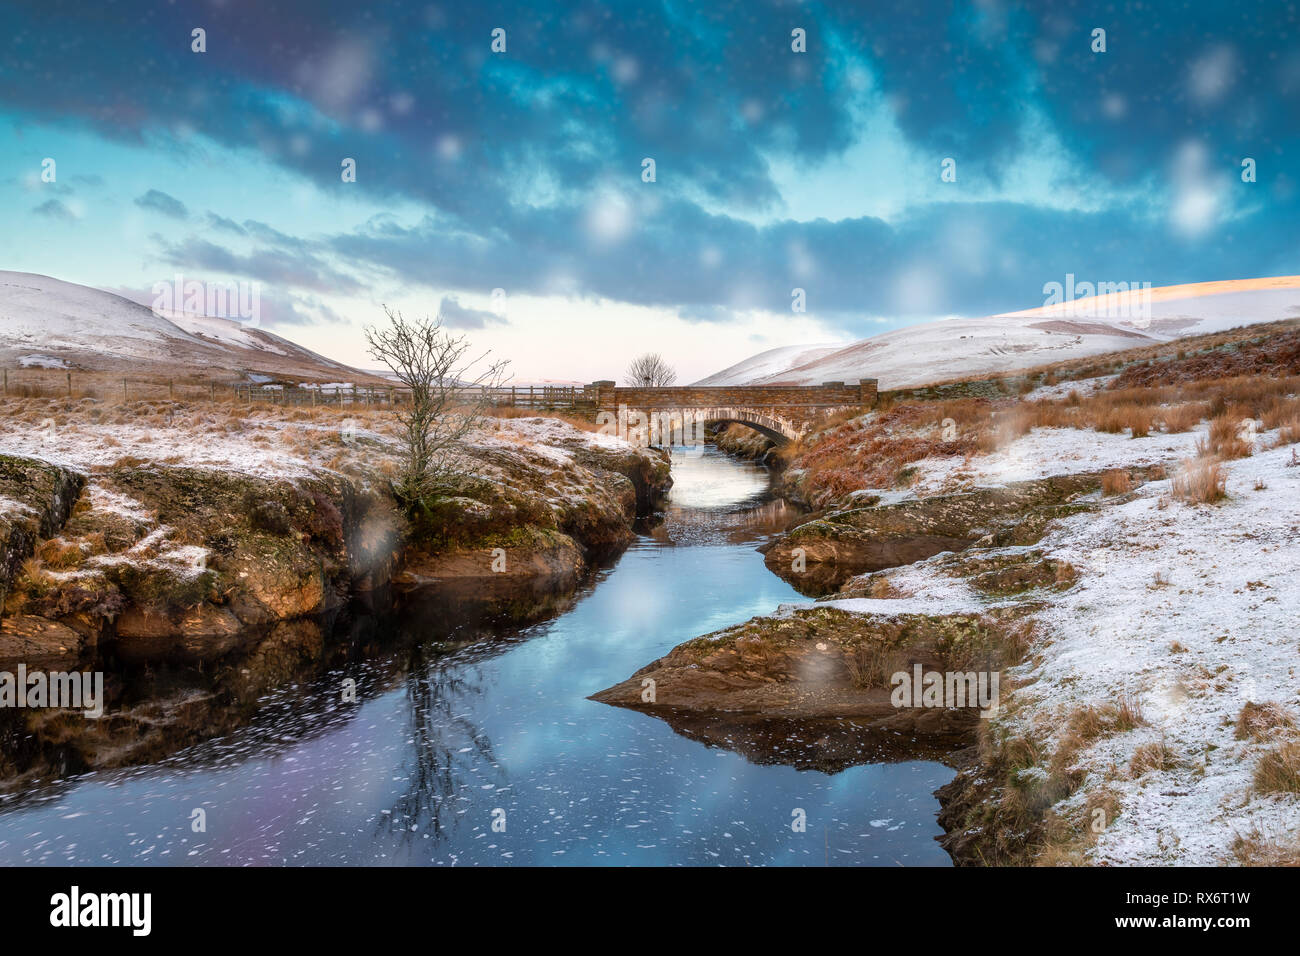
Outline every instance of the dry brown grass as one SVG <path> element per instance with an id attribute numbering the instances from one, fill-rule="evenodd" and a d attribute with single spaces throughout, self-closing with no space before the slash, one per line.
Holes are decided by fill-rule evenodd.
<path id="1" fill-rule="evenodd" d="M 907 654 L 899 649 L 888 647 L 882 644 L 871 644 L 857 647 L 852 654 L 847 657 L 845 663 L 854 686 L 865 689 L 890 687 L 891 677 L 895 672 L 906 669 L 908 664 Z"/>
<path id="2" fill-rule="evenodd" d="M 1300 842 L 1293 838 L 1284 841 L 1276 837 L 1265 835 L 1256 829 L 1245 835 L 1239 834 L 1235 836 L 1230 848 L 1236 862 L 1243 866 L 1288 867 L 1300 867 Z"/>
<path id="3" fill-rule="evenodd" d="M 1141 745 L 1135 749 L 1130 760 L 1129 773 L 1131 778 L 1136 779 L 1151 771 L 1170 771 L 1178 768 L 1181 764 L 1175 753 L 1164 740 L 1157 742 L 1151 742 Z"/>
<path id="4" fill-rule="evenodd" d="M 1248 417 L 1239 417 L 1240 411 L 1236 409 L 1229 409 L 1219 416 L 1211 420 L 1208 439 L 1201 448 L 1202 455 L 1208 453 L 1226 460 L 1248 457 L 1253 453 L 1253 442 L 1247 438 L 1249 425 L 1253 420 Z"/>
<path id="5" fill-rule="evenodd" d="M 42 542 L 37 549 L 37 556 L 45 566 L 54 570 L 68 570 L 79 566 L 83 561 L 86 555 L 80 546 L 66 541 L 60 538 L 53 538 Z"/>
<path id="6" fill-rule="evenodd" d="M 1249 739 L 1259 742 L 1275 739 L 1280 732 L 1294 729 L 1295 723 L 1289 712 L 1280 704 L 1273 702 L 1258 702 L 1248 701 L 1239 712 L 1235 727 L 1235 738 L 1241 740 Z"/>
<path id="7" fill-rule="evenodd" d="M 1054 760 L 1063 765 L 1068 765 L 1083 748 L 1102 737 L 1129 731 L 1146 723 L 1139 704 L 1136 699 L 1125 697 L 1115 703 L 1098 706 L 1088 705 L 1077 707 L 1066 716 L 1064 729 L 1059 739 Z"/>
<path id="8" fill-rule="evenodd" d="M 1123 494 L 1132 490 L 1134 486 L 1128 471 L 1118 469 L 1105 472 L 1102 477 L 1102 489 L 1104 494 L 1109 496 Z"/>
<path id="9" fill-rule="evenodd" d="M 1199 402 L 1187 402 L 1163 409 L 1158 416 L 1164 428 L 1167 433 L 1177 433 L 1189 431 L 1197 426 L 1208 415 L 1208 404 Z"/>
<path id="10" fill-rule="evenodd" d="M 1208 457 L 1184 460 L 1182 469 L 1174 478 L 1171 487 L 1171 493 L 1174 498 L 1189 503 L 1214 503 L 1226 499 L 1226 475 L 1221 463 L 1216 459 Z"/>
<path id="11" fill-rule="evenodd" d="M 1101 410 L 1095 421 L 1095 430 L 1106 433 L 1129 433 L 1132 438 L 1146 437 L 1150 434 L 1155 418 L 1155 409 L 1136 403 L 1128 403 Z"/>
<path id="12" fill-rule="evenodd" d="M 1253 780 L 1256 789 L 1262 793 L 1300 793 L 1300 741 L 1287 741 L 1263 753 L 1255 769 Z"/>
<path id="13" fill-rule="evenodd" d="M 1253 444 L 1242 436 L 1244 420 L 1257 421 L 1262 430 L 1280 429 L 1279 441 L 1290 443 L 1300 440 L 1300 374 L 1231 375 L 1181 377 L 1173 373 L 1193 356 L 1159 364 L 1152 373 L 1121 376 L 1109 386 L 1085 396 L 1074 390 L 1062 399 L 1027 401 L 1015 398 L 930 399 L 890 395 L 873 414 L 830 424 L 802 446 L 787 446 L 778 453 L 783 463 L 807 470 L 803 485 L 815 507 L 822 507 L 854 490 L 897 487 L 901 471 L 922 458 L 995 453 L 1035 428 L 1077 428 L 1141 438 L 1162 430 L 1167 433 L 1187 432 L 1208 418 L 1212 423 L 1204 447 L 1205 455 L 1224 460 L 1250 455 Z M 1234 334 L 1206 337 L 1206 342 L 1267 341 L 1258 329 L 1249 336 Z M 1088 372 L 1098 374 L 1131 358 L 1124 354 Z M 1299 341 L 1300 330 L 1292 322 L 1278 327 L 1292 330 Z M 1047 377 L 1065 377 L 1064 373 L 1048 369 Z M 1026 380 L 1043 380 L 1044 372 L 1027 376 Z"/>

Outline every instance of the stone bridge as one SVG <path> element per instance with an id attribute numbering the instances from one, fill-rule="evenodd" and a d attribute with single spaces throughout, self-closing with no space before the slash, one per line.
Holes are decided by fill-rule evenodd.
<path id="1" fill-rule="evenodd" d="M 877 379 L 866 379 L 852 385 L 834 381 L 815 386 L 721 386 L 619 387 L 612 381 L 596 381 L 588 389 L 595 397 L 599 423 L 608 426 L 616 424 L 620 435 L 643 445 L 693 444 L 703 440 L 703 428 L 713 424 L 739 423 L 762 433 L 779 444 L 800 439 L 821 416 L 848 408 L 874 408 L 877 396 Z"/>

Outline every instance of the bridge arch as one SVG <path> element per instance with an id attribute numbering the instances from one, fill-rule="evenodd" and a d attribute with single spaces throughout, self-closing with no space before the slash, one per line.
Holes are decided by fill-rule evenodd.
<path id="1" fill-rule="evenodd" d="M 825 412 L 857 407 L 874 408 L 877 394 L 877 380 L 869 379 L 850 385 L 834 381 L 817 386 L 742 386 L 616 387 L 613 381 L 598 381 L 588 388 L 598 410 L 598 420 L 617 421 L 619 434 L 641 443 L 666 444 L 674 442 L 655 440 L 660 436 L 699 429 L 710 423 L 738 423 L 762 433 L 779 444 L 799 440 Z"/>

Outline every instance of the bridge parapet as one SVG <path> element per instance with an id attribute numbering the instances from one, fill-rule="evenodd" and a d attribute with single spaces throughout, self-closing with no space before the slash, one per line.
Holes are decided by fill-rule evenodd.
<path id="1" fill-rule="evenodd" d="M 877 382 L 871 378 L 851 385 L 841 382 L 829 382 L 814 386 L 765 385 L 751 386 L 717 386 L 619 387 L 610 380 L 595 381 L 588 389 L 595 399 L 598 411 L 616 414 L 622 431 L 630 413 L 651 423 L 651 432 L 665 434 L 681 425 L 702 425 L 706 422 L 739 422 L 762 432 L 779 441 L 798 440 L 821 414 L 844 408 L 876 406 Z"/>

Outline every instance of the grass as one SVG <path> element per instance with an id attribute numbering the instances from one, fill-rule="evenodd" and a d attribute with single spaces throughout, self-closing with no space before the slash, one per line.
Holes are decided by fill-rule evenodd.
<path id="1" fill-rule="evenodd" d="M 1174 478 L 1171 487 L 1171 493 L 1174 498 L 1187 503 L 1214 503 L 1226 499 L 1226 475 L 1222 465 L 1217 459 L 1210 457 L 1201 457 L 1184 461 L 1182 470 Z"/>
<path id="2" fill-rule="evenodd" d="M 1174 752 L 1163 739 L 1158 742 L 1149 742 L 1136 747 L 1130 760 L 1129 773 L 1131 778 L 1136 779 L 1151 771 L 1171 771 L 1182 765 Z"/>
<path id="3" fill-rule="evenodd" d="M 1100 738 L 1129 731 L 1146 723 L 1137 699 L 1125 697 L 1117 703 L 1098 706 L 1086 705 L 1075 708 L 1066 716 L 1063 730 L 1058 740 L 1054 761 L 1064 767 L 1072 763 L 1080 751 Z"/>
<path id="4" fill-rule="evenodd" d="M 1241 709 L 1236 722 L 1234 736 L 1239 740 L 1249 739 L 1258 742 L 1264 742 L 1276 738 L 1279 732 L 1295 729 L 1295 722 L 1289 712 L 1279 704 L 1272 702 L 1258 702 L 1248 701 Z"/>
<path id="5" fill-rule="evenodd" d="M 1134 486 L 1128 471 L 1116 469 L 1106 472 L 1102 477 L 1102 489 L 1104 494 L 1108 496 L 1123 494 L 1132 490 Z"/>
<path id="6" fill-rule="evenodd" d="M 1300 842 L 1294 838 L 1287 840 L 1265 834 L 1256 829 L 1245 835 L 1237 834 L 1234 838 L 1230 849 L 1236 862 L 1243 866 L 1292 867 L 1300 867 Z"/>
<path id="7" fill-rule="evenodd" d="M 909 487 L 918 476 L 916 464 L 925 459 L 961 458 L 968 462 L 976 456 L 995 454 L 1036 428 L 1070 428 L 1138 438 L 1191 431 L 1210 421 L 1196 457 L 1208 460 L 1180 484 L 1183 500 L 1216 501 L 1223 498 L 1222 474 L 1208 459 L 1222 462 L 1252 455 L 1257 431 L 1276 431 L 1278 444 L 1300 442 L 1300 375 L 1288 374 L 1276 377 L 1247 375 L 1212 378 L 1193 377 L 1170 384 L 1157 379 L 1123 378 L 1085 396 L 1074 389 L 1063 398 L 1026 401 L 1021 397 L 907 398 L 896 396 L 872 412 L 830 421 L 803 442 L 783 447 L 778 454 L 783 463 L 801 470 L 800 489 L 813 508 L 827 507 L 857 490 Z M 1108 478 L 1107 494 L 1123 494 L 1121 478 Z M 1173 360 L 1160 363 L 1163 372 L 1179 364 Z"/>
<path id="8" fill-rule="evenodd" d="M 1263 753 L 1256 766 L 1253 779 L 1255 787 L 1260 793 L 1300 793 L 1300 741 L 1286 741 Z"/>
<path id="9" fill-rule="evenodd" d="M 856 687 L 864 689 L 889 687 L 891 676 L 898 671 L 907 669 L 908 663 L 907 654 L 896 648 L 890 648 L 880 643 L 858 646 L 846 661 L 852 683 Z"/>

